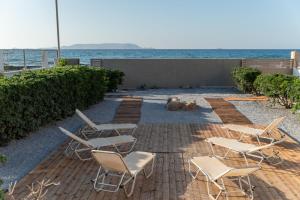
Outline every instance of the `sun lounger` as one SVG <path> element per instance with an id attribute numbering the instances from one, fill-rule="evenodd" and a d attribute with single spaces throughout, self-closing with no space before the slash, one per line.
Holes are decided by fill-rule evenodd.
<path id="1" fill-rule="evenodd" d="M 126 196 L 128 197 L 132 195 L 134 191 L 135 183 L 138 174 L 143 171 L 146 178 L 150 177 L 153 171 L 155 159 L 156 154 L 152 153 L 138 151 L 132 152 L 123 158 L 120 154 L 114 152 L 93 150 L 92 153 L 93 156 L 100 166 L 94 181 L 94 188 L 96 191 L 100 191 L 117 192 L 121 186 L 123 188 Z M 151 168 L 149 173 L 147 175 L 145 168 L 151 162 Z M 111 178 L 117 179 L 115 184 L 111 183 Z M 125 187 L 131 182 L 131 189 Z"/>
<path id="2" fill-rule="evenodd" d="M 275 139 L 271 137 L 272 133 L 274 133 L 274 130 L 278 128 L 279 124 L 285 119 L 285 117 L 281 117 L 272 121 L 265 129 L 261 129 L 253 128 L 247 126 L 234 124 L 227 124 L 221 127 L 228 130 L 229 131 L 233 131 L 238 132 L 241 134 L 240 141 L 246 135 L 256 137 L 259 144 L 261 144 L 260 138 L 262 138 L 267 139 L 271 141 L 271 143 L 274 142 Z M 282 134 L 281 137 L 284 137 L 285 135 L 286 134 Z"/>
<path id="3" fill-rule="evenodd" d="M 131 134 L 132 135 L 133 135 L 137 127 L 137 124 L 126 123 L 112 124 L 100 124 L 98 125 L 91 121 L 87 116 L 83 114 L 80 110 L 76 109 L 76 114 L 93 130 L 91 131 L 86 131 L 88 130 L 81 131 L 82 135 L 87 139 L 88 139 L 88 135 L 97 133 L 99 137 L 104 131 L 115 131 L 119 136 L 120 134 L 119 130 L 123 130 L 132 129 Z"/>
<path id="4" fill-rule="evenodd" d="M 228 194 L 235 192 L 242 192 L 246 195 L 251 199 L 253 199 L 253 194 L 254 186 L 252 186 L 250 180 L 249 175 L 261 168 L 258 166 L 254 166 L 250 167 L 250 166 L 238 168 L 229 167 L 215 157 L 205 156 L 195 157 L 189 160 L 189 171 L 193 179 L 196 179 L 200 171 L 205 175 L 207 182 L 207 188 L 208 194 L 210 198 L 216 200 L 220 198 L 223 193 L 228 200 Z M 238 191 L 228 191 L 224 183 L 224 178 L 227 178 L 231 180 L 237 180 L 240 190 Z M 211 182 L 220 190 L 215 196 L 211 192 Z M 246 185 L 248 188 L 248 194 L 244 189 L 243 185 Z M 192 172 L 192 168 L 195 168 L 195 173 Z"/>
<path id="5" fill-rule="evenodd" d="M 226 158 L 230 151 L 231 152 L 241 153 L 244 158 L 247 165 L 248 165 L 247 155 L 248 156 L 259 159 L 259 166 L 263 160 L 267 160 L 270 164 L 275 164 L 273 165 L 280 164 L 283 160 L 278 156 L 279 152 L 278 152 L 273 149 L 274 145 L 275 145 L 282 142 L 285 138 L 282 138 L 282 139 L 272 143 L 260 146 L 257 146 L 253 144 L 244 143 L 239 141 L 235 139 L 231 139 L 220 137 L 214 137 L 210 138 L 205 139 L 210 145 L 213 155 L 220 158 Z M 213 145 L 217 145 L 222 147 L 228 149 L 224 156 L 220 156 L 216 155 L 214 150 Z M 272 155 L 268 156 L 263 153 L 263 151 L 268 149 L 272 149 Z"/>
<path id="6" fill-rule="evenodd" d="M 61 127 L 58 127 L 61 131 L 72 139 L 65 151 L 66 156 L 67 155 L 71 155 L 74 153 L 81 160 L 88 160 L 92 159 L 90 157 L 86 158 L 84 158 L 80 155 L 85 152 L 90 151 L 94 149 L 98 149 L 111 146 L 115 148 L 119 153 L 127 153 L 131 151 L 134 147 L 136 143 L 137 139 L 132 136 L 128 135 L 117 136 L 102 138 L 94 138 L 89 140 L 85 140 L 79 137 L 67 130 Z M 124 152 L 121 152 L 119 148 L 120 145 L 128 144 L 132 143 L 128 151 Z M 76 143 L 72 142 L 76 140 Z"/>

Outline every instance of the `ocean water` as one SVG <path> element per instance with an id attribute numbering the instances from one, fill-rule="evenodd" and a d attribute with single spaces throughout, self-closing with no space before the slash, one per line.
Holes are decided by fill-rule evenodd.
<path id="1" fill-rule="evenodd" d="M 62 49 L 62 57 L 69 58 L 80 58 L 82 64 L 90 64 L 90 59 L 95 58 L 106 59 L 110 58 L 119 59 L 131 59 L 136 58 L 140 59 L 173 58 L 201 58 L 205 59 L 214 58 L 225 58 L 229 59 L 238 58 L 286 58 L 286 59 L 290 58 L 290 54 L 293 49 L 135 49 L 129 50 L 125 49 L 111 50 L 112 49 L 106 50 L 100 49 L 102 50 L 92 49 L 94 50 L 80 49 L 72 50 Z M 24 55 L 22 50 L 12 49 L 14 50 L 4 50 L 4 60 L 6 64 L 13 65 L 24 65 Z M 26 65 L 31 66 L 37 66 L 41 65 L 41 59 L 42 55 L 40 50 L 25 50 L 25 55 Z M 48 59 L 50 64 L 54 63 L 56 56 L 56 51 L 52 50 L 48 50 Z"/>

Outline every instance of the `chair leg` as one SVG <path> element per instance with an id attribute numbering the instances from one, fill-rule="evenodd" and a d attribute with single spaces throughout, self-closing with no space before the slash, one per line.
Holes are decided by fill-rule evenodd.
<path id="1" fill-rule="evenodd" d="M 65 150 L 64 153 L 67 157 L 72 157 L 74 154 L 74 152 L 78 145 L 80 145 L 80 144 L 73 140 L 71 140 L 68 144 L 68 145 Z M 74 148 L 73 146 L 74 144 Z"/>
<path id="2" fill-rule="evenodd" d="M 252 153 L 247 153 L 247 156 L 249 156 L 260 159 L 258 163 L 258 165 L 262 165 L 260 164 L 262 163 L 264 159 L 266 159 L 262 152 L 260 151 L 256 151 L 258 152 L 254 152 L 258 154 L 259 155 L 256 155 Z"/>
<path id="3" fill-rule="evenodd" d="M 133 141 L 131 146 L 129 150 L 124 152 L 119 150 L 118 146 L 117 145 L 113 145 L 113 146 L 116 150 L 117 152 L 121 154 L 125 154 L 131 152 L 135 146 L 135 145 L 137 141 L 137 139 L 133 139 L 135 140 Z"/>
<path id="4" fill-rule="evenodd" d="M 255 187 L 253 186 L 252 185 L 250 179 L 250 177 L 248 176 L 244 176 L 246 177 L 240 177 L 238 178 L 240 189 L 247 197 L 252 200 L 254 198 L 254 194 L 253 191 Z M 244 190 L 242 183 L 243 185 L 243 183 L 248 186 L 249 189 L 248 190 Z M 245 178 L 246 178 L 246 180 L 242 179 Z M 249 191 L 249 193 L 246 192 Z"/>
<path id="5" fill-rule="evenodd" d="M 242 153 L 243 156 L 246 163 L 246 166 L 250 165 L 249 164 L 247 159 L 245 153 Z"/>
<path id="6" fill-rule="evenodd" d="M 154 170 L 155 158 L 155 157 L 152 159 L 151 170 L 147 175 L 144 168 L 143 170 L 144 176 L 145 176 L 147 180 L 152 174 Z"/>
<path id="7" fill-rule="evenodd" d="M 279 152 L 274 150 L 273 148 L 272 153 L 272 155 L 270 156 L 264 156 L 263 154 L 264 158 L 265 159 L 266 159 L 268 163 L 273 164 L 271 165 L 276 165 L 280 164 L 284 161 L 279 155 L 278 157 Z M 272 159 L 279 160 L 276 162 L 277 161 L 272 161 Z"/>
<path id="8" fill-rule="evenodd" d="M 123 189 L 126 196 L 127 197 L 129 197 L 133 194 L 135 186 L 136 178 L 137 178 L 136 175 L 135 176 L 127 180 L 122 186 Z M 129 192 L 128 191 L 126 188 L 126 185 L 130 182 L 131 182 L 132 179 L 131 188 Z"/>
<path id="9" fill-rule="evenodd" d="M 189 172 L 193 179 L 194 181 L 196 179 L 200 171 L 197 167 L 197 170 L 196 172 L 195 175 L 192 173 L 191 168 L 191 161 L 189 161 L 188 164 L 189 168 Z"/>
<path id="10" fill-rule="evenodd" d="M 114 133 L 115 131 L 119 137 L 121 135 L 119 131 L 116 129 L 114 129 Z"/>
<path id="11" fill-rule="evenodd" d="M 80 145 L 81 144 L 79 144 L 74 151 L 76 156 L 82 161 L 88 161 L 92 159 L 92 157 L 91 156 L 86 158 L 82 157 L 80 154 L 81 152 L 85 152 L 88 151 L 89 152 L 93 149 L 89 148 L 85 148 L 79 149 Z"/>
<path id="12" fill-rule="evenodd" d="M 105 183 L 105 181 L 108 175 L 109 175 L 108 171 L 103 171 L 105 172 L 101 173 L 102 170 L 100 166 L 97 173 L 97 174 L 94 180 L 94 188 L 97 192 L 101 191 L 112 192 L 117 192 L 121 186 L 122 183 L 125 176 L 125 171 L 122 175 L 118 175 L 119 178 L 120 176 L 118 183 L 116 185 L 108 183 Z M 105 189 L 104 186 L 110 187 L 114 189 Z M 99 184 L 99 179 L 101 179 L 101 181 Z M 101 186 L 98 186 L 99 185 Z"/>
<path id="13" fill-rule="evenodd" d="M 100 166 L 97 173 L 95 178 L 94 181 L 94 189 L 97 191 L 99 191 L 104 188 L 103 187 L 102 184 L 100 188 L 97 187 L 98 180 L 100 176 L 101 168 L 101 166 Z M 102 181 L 103 183 L 105 179 L 105 175 L 103 175 Z"/>
<path id="14" fill-rule="evenodd" d="M 211 150 L 212 156 L 216 156 L 215 152 L 213 148 L 213 145 L 210 141 L 209 144 Z"/>
<path id="15" fill-rule="evenodd" d="M 132 137 L 134 135 L 137 128 L 134 128 L 131 133 Z"/>
<path id="16" fill-rule="evenodd" d="M 222 188 L 219 193 L 221 195 L 223 193 L 224 193 L 226 200 L 230 199 L 228 197 L 228 191 L 227 191 L 225 186 L 224 181 L 225 180 L 221 179 L 222 185 L 223 190 Z"/>
<path id="17" fill-rule="evenodd" d="M 226 200 L 228 200 L 227 191 L 225 190 L 225 186 L 223 181 L 221 178 L 221 180 L 223 184 L 223 186 L 220 186 L 216 181 L 212 181 L 207 177 L 209 176 L 205 175 L 206 179 L 207 190 L 209 198 L 214 199 L 212 200 L 217 200 L 221 197 L 222 193 L 225 193 Z M 214 196 L 215 195 L 211 194 L 210 184 L 211 184 L 213 183 L 217 186 L 219 190 L 218 194 Z"/>

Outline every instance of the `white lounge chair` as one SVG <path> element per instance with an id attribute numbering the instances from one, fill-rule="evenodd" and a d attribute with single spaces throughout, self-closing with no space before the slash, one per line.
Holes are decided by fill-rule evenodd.
<path id="1" fill-rule="evenodd" d="M 246 135 L 256 137 L 259 144 L 261 144 L 260 138 L 262 138 L 270 140 L 271 144 L 275 139 L 272 137 L 271 136 L 275 129 L 277 129 L 280 124 L 285 118 L 286 117 L 281 117 L 274 120 L 264 129 L 252 128 L 247 126 L 234 124 L 227 124 L 221 127 L 229 131 L 233 131 L 238 132 L 241 134 L 240 141 Z M 279 133 L 283 134 L 280 136 L 283 137 L 286 135 L 281 132 Z"/>
<path id="2" fill-rule="evenodd" d="M 90 158 L 92 157 L 84 158 L 79 154 L 81 154 L 85 152 L 90 151 L 94 149 L 99 149 L 105 147 L 113 146 L 119 153 L 126 153 L 130 152 L 134 147 L 136 143 L 137 139 L 132 136 L 127 135 L 117 136 L 102 138 L 94 138 L 89 140 L 85 140 L 79 137 L 67 130 L 61 127 L 58 127 L 61 131 L 72 139 L 65 151 L 65 154 L 69 156 L 75 153 L 78 158 L 83 161 L 92 159 Z M 122 145 L 132 143 L 128 151 L 122 152 L 119 150 L 118 146 Z M 72 142 L 76 140 L 76 143 Z"/>
<path id="3" fill-rule="evenodd" d="M 212 138 L 207 138 L 206 140 L 210 145 L 213 155 L 220 158 L 226 158 L 230 151 L 242 154 L 244 158 L 247 165 L 248 165 L 248 161 L 246 156 L 257 158 L 260 160 L 258 164 L 259 166 L 263 160 L 267 160 L 269 163 L 274 164 L 274 165 L 279 164 L 283 161 L 281 157 L 278 156 L 279 152 L 276 152 L 273 148 L 273 146 L 277 144 L 282 142 L 285 138 L 269 144 L 258 146 L 251 144 L 241 142 L 235 139 L 231 139 L 220 137 L 210 137 Z M 224 156 L 217 156 L 214 150 L 213 145 L 217 145 L 222 147 L 228 149 Z M 263 151 L 268 149 L 272 149 L 272 155 L 268 156 L 263 153 Z"/>
<path id="4" fill-rule="evenodd" d="M 146 178 L 150 177 L 153 171 L 155 159 L 156 154 L 152 153 L 138 151 L 132 152 L 123 158 L 120 154 L 114 152 L 93 150 L 92 154 L 94 158 L 99 164 L 100 166 L 94 181 L 94 188 L 96 191 L 100 191 L 117 192 L 121 186 L 123 188 L 126 196 L 128 197 L 132 195 L 134 191 L 135 183 L 138 174 L 143 171 Z M 152 163 L 150 171 L 147 175 L 145 168 L 149 163 Z M 117 177 L 116 184 L 111 183 L 111 178 Z M 128 192 L 128 190 L 125 186 L 131 182 L 131 188 Z"/>
<path id="5" fill-rule="evenodd" d="M 137 124 L 126 123 L 112 124 L 100 124 L 98 125 L 91 121 L 87 116 L 83 114 L 80 110 L 76 109 L 76 113 L 92 130 L 93 131 L 83 130 L 81 132 L 82 134 L 87 140 L 88 138 L 87 134 L 88 135 L 97 133 L 99 137 L 104 131 L 115 131 L 119 136 L 120 134 L 119 130 L 123 130 L 132 129 L 131 134 L 132 135 L 133 135 L 137 127 Z"/>
<path id="6" fill-rule="evenodd" d="M 209 198 L 216 200 L 220 198 L 223 193 L 228 200 L 228 194 L 235 192 L 242 192 L 246 195 L 251 199 L 253 199 L 253 194 L 254 186 L 252 186 L 250 180 L 249 175 L 261 168 L 258 166 L 254 166 L 250 167 L 250 166 L 238 168 L 229 167 L 215 157 L 203 156 L 199 157 L 195 157 L 189 160 L 189 171 L 193 179 L 196 179 L 200 171 L 205 175 L 207 182 L 207 189 Z M 239 185 L 240 189 L 239 191 L 228 191 L 225 186 L 224 182 L 224 178 L 227 178 L 231 180 L 237 180 Z M 211 192 L 211 188 L 210 186 L 212 182 L 220 191 L 214 196 Z M 248 187 L 248 195 L 243 186 L 243 184 Z M 195 173 L 192 172 L 192 165 L 195 169 Z"/>

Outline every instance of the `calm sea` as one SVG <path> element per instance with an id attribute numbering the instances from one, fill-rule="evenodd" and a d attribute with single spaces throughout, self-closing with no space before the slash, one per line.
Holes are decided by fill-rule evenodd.
<path id="1" fill-rule="evenodd" d="M 230 58 L 286 58 L 290 58 L 290 52 L 295 49 L 269 49 L 265 50 L 261 49 L 217 49 L 171 49 L 149 49 L 127 50 L 89 50 L 85 49 L 69 50 L 64 49 L 62 52 L 62 57 L 69 58 L 80 58 L 82 64 L 89 64 L 91 58 L 113 58 L 117 59 L 126 58 L 152 59 L 159 58 Z M 5 63 L 12 65 L 23 65 L 23 50 L 5 50 Z M 41 59 L 41 52 L 36 50 L 26 50 L 26 65 L 40 65 Z M 56 51 L 49 51 L 48 55 L 49 59 L 49 64 L 53 62 L 56 56 Z"/>

